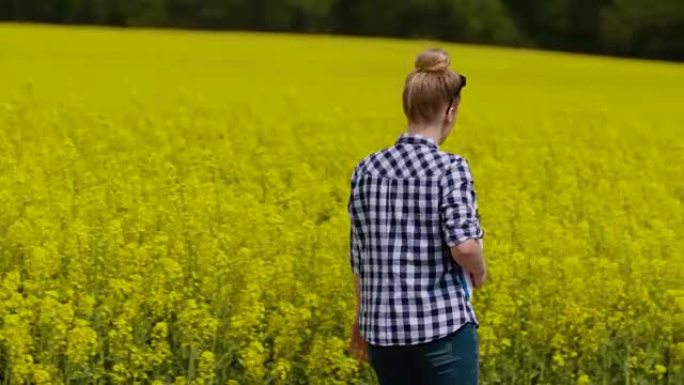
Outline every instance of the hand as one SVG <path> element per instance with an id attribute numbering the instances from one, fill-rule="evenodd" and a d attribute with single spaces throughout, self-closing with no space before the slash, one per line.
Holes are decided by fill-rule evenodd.
<path id="1" fill-rule="evenodd" d="M 475 288 L 477 288 L 481 287 L 484 283 L 485 282 L 487 273 L 486 272 L 486 267 L 484 267 L 484 262 L 483 264 L 483 269 L 481 273 L 479 274 L 470 274 L 472 283 Z M 483 249 L 483 240 L 484 239 L 481 238 L 477 239 L 477 240 L 481 248 Z"/>
<path id="2" fill-rule="evenodd" d="M 368 344 L 361 335 L 360 330 L 360 326 L 358 322 L 358 316 L 354 323 L 352 328 L 351 339 L 351 347 L 352 355 L 357 359 L 362 362 L 368 362 Z"/>
<path id="3" fill-rule="evenodd" d="M 477 274 L 473 273 L 470 273 L 471 280 L 474 287 L 476 288 L 480 288 L 484 283 L 486 279 L 486 269 L 483 269 L 481 273 Z"/>

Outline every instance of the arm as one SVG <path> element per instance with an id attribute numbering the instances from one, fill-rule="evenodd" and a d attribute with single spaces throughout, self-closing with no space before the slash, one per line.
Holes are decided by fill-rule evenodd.
<path id="1" fill-rule="evenodd" d="M 447 171 L 443 184 L 444 191 L 441 208 L 443 233 L 447 244 L 450 248 L 451 257 L 472 279 L 474 287 L 480 287 L 484 281 L 486 274 L 486 269 L 482 247 L 482 240 L 484 233 L 480 227 L 476 196 L 469 166 L 466 160 L 461 158 Z"/>
<path id="2" fill-rule="evenodd" d="M 352 353 L 357 359 L 363 362 L 368 360 L 368 344 L 363 337 L 361 333 L 359 316 L 360 308 L 360 296 L 361 278 L 359 274 L 355 274 L 355 286 L 356 298 L 355 315 L 351 335 L 351 343 L 350 345 Z"/>
<path id="3" fill-rule="evenodd" d="M 351 343 L 350 347 L 354 356 L 361 361 L 368 361 L 368 344 L 364 339 L 361 333 L 360 326 L 361 283 L 361 261 L 362 247 L 354 220 L 355 206 L 355 186 L 356 168 L 352 176 L 350 196 L 348 204 L 348 212 L 350 216 L 350 239 L 349 244 L 350 248 L 349 257 L 351 270 L 354 275 L 355 295 L 355 312 L 351 335 Z"/>
<path id="4" fill-rule="evenodd" d="M 360 309 L 360 301 L 361 303 L 360 295 L 361 279 L 360 275 L 356 274 L 355 275 L 355 307 L 355 319 L 357 323 L 358 321 Z"/>

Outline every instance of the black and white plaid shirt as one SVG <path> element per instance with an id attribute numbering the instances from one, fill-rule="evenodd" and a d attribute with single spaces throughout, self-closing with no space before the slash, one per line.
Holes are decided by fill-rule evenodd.
<path id="1" fill-rule="evenodd" d="M 468 163 L 463 157 L 440 151 L 432 139 L 415 134 L 403 133 L 394 146 L 369 155 L 356 166 L 351 179 L 351 192 L 348 207 L 351 221 L 350 258 L 352 271 L 361 277 L 360 331 L 365 340 L 374 345 L 410 345 L 427 342 L 446 335 L 467 323 L 479 325 L 470 301 L 465 298 L 461 277 L 461 268 L 452 260 L 449 247 L 471 238 L 482 238 L 484 234 L 480 226 L 475 193 Z"/>

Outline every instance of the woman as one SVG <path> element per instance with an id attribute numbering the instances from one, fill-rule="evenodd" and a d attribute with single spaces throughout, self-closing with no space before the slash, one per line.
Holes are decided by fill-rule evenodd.
<path id="1" fill-rule="evenodd" d="M 466 83 L 465 77 L 450 70 L 450 58 L 444 50 L 430 49 L 420 54 L 415 63 L 415 70 L 407 76 L 403 93 L 403 108 L 408 121 L 408 130 L 401 135 L 393 146 L 369 155 L 356 166 L 351 179 L 351 191 L 348 208 L 351 221 L 350 242 L 350 259 L 356 282 L 357 309 L 352 335 L 352 349 L 357 358 L 369 361 L 382 385 L 478 384 L 478 323 L 468 295 L 466 276 L 476 288 L 483 284 L 486 274 L 481 242 L 484 234 L 480 226 L 475 192 L 468 162 L 463 157 L 438 150 L 451 131 L 461 102 L 461 91 Z"/>

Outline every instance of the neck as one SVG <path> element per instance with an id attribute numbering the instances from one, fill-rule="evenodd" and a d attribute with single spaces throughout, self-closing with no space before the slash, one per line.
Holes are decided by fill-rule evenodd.
<path id="1" fill-rule="evenodd" d="M 427 137 L 433 140 L 439 146 L 441 139 L 441 133 L 442 129 L 440 125 L 431 123 L 425 124 L 409 123 L 407 130 L 408 133 L 415 134 Z"/>

